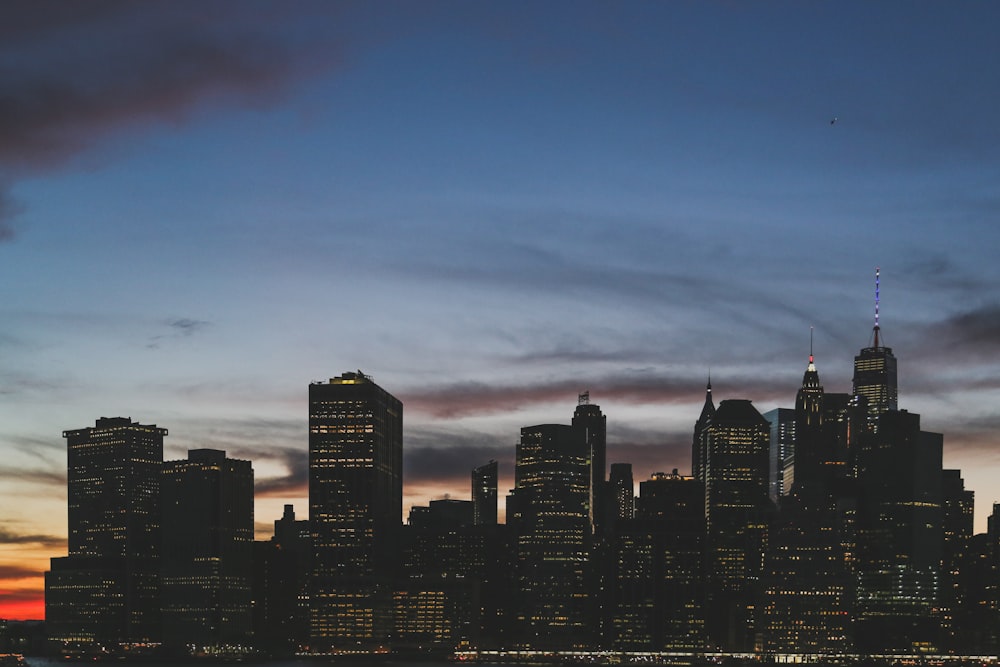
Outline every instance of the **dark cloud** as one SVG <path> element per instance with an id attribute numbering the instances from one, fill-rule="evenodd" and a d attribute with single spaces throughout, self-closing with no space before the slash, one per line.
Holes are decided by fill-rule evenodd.
<path id="1" fill-rule="evenodd" d="M 530 405 L 562 402 L 571 404 L 579 394 L 589 390 L 594 403 L 661 404 L 685 404 L 700 405 L 704 398 L 706 379 L 670 377 L 653 373 L 643 373 L 593 379 L 565 379 L 531 385 L 502 385 L 470 382 L 424 387 L 412 394 L 405 391 L 399 393 L 407 408 L 438 418 L 451 418 L 508 413 Z M 793 400 L 798 385 L 792 374 L 781 377 L 739 377 L 716 383 L 726 397 L 748 398 L 760 402 Z"/>
<path id="2" fill-rule="evenodd" d="M 460 489 L 468 496 L 471 492 L 471 470 L 492 460 L 498 461 L 503 477 L 513 473 L 516 437 L 501 445 L 463 445 L 438 447 L 424 446 L 405 446 L 404 451 L 404 482 L 409 486 L 436 486 Z"/>
<path id="3" fill-rule="evenodd" d="M 37 38 L 45 44 L 64 39 L 61 59 L 52 55 L 29 67 L 0 70 L 0 163 L 14 168 L 51 166 L 87 149 L 99 139 L 127 125 L 152 121 L 181 122 L 200 102 L 223 99 L 245 104 L 258 102 L 290 80 L 294 57 L 276 40 L 263 40 L 258 33 L 241 30 L 239 24 L 217 22 L 220 17 L 185 11 L 182 3 L 156 3 L 140 8 L 125 2 L 75 24 L 37 25 Z M 2 51 L 21 58 L 33 50 L 16 42 Z M 141 38 L 129 31 L 143 30 Z M 84 42 L 84 30 L 91 36 Z"/>
<path id="4" fill-rule="evenodd" d="M 39 590 L 32 588 L 27 589 L 13 590 L 6 590 L 0 591 L 0 604 L 12 604 L 28 602 L 41 602 L 44 594 Z"/>
<path id="5" fill-rule="evenodd" d="M 309 465 L 307 444 L 303 443 L 302 447 L 294 448 L 281 448 L 270 450 L 262 456 L 258 452 L 257 457 L 279 461 L 288 472 L 283 476 L 260 479 L 255 479 L 255 495 L 260 497 L 273 496 L 285 497 L 295 495 L 308 495 Z"/>
<path id="6" fill-rule="evenodd" d="M 0 476 L 9 479 L 16 479 L 25 483 L 25 481 L 64 488 L 67 484 L 65 471 L 50 470 L 42 469 L 26 469 L 22 467 L 0 466 Z"/>
<path id="7" fill-rule="evenodd" d="M 6 192 L 2 183 L 0 183 L 0 243 L 12 240 L 15 234 L 12 219 L 22 211 L 22 207 L 14 202 L 8 192 Z"/>
<path id="8" fill-rule="evenodd" d="M 188 318 L 169 319 L 164 323 L 170 333 L 166 334 L 161 334 L 150 337 L 146 347 L 152 349 L 158 349 L 163 341 L 170 338 L 176 338 L 189 337 L 209 327 L 211 323 L 207 321 Z"/>
<path id="9" fill-rule="evenodd" d="M 20 533 L 13 530 L 6 526 L 0 526 L 0 544 L 28 544 L 37 545 L 51 549 L 62 549 L 66 548 L 67 542 L 67 538 L 63 536 L 57 536 L 40 534 Z"/>
<path id="10" fill-rule="evenodd" d="M 13 580 L 41 576 L 42 572 L 36 570 L 32 568 L 17 565 L 5 564 L 0 564 L 0 580 Z"/>
<path id="11" fill-rule="evenodd" d="M 298 78 L 308 76 L 338 60 L 329 41 L 317 49 L 314 41 L 293 38 L 281 27 L 299 14 L 274 12 L 267 4 L 248 2 L 236 13 L 228 3 L 189 3 L 152 0 L 141 4 L 115 1 L 76 2 L 58 1 L 25 2 L 17 0 L 0 5 L 0 90 L 0 174 L 21 175 L 60 166 L 123 130 L 153 123 L 179 124 L 204 107 L 223 105 L 253 107 L 270 103 Z M 15 232 L 9 221 L 16 212 L 4 187 L 0 187 L 0 241 L 9 240 Z M 315 11 L 316 5 L 305 5 L 303 11 Z"/>

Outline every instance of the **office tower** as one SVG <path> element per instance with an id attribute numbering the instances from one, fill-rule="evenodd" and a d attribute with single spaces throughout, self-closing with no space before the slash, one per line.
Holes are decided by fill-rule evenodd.
<path id="1" fill-rule="evenodd" d="M 647 651 L 680 650 L 699 651 L 706 647 L 704 608 L 705 590 L 703 573 L 705 525 L 703 484 L 692 477 L 681 477 L 675 469 L 672 474 L 657 473 L 641 483 L 634 520 L 621 524 L 612 539 L 612 575 L 609 579 L 607 604 L 611 618 L 608 624 L 609 647 L 618 650 Z"/>
<path id="2" fill-rule="evenodd" d="M 309 386 L 309 483 L 310 525 L 314 542 L 314 556 L 311 595 L 311 649 L 319 651 L 374 648 L 388 643 L 392 629 L 391 580 L 399 553 L 396 542 L 402 521 L 402 403 L 375 383 L 371 377 L 350 371 L 325 383 L 314 383 Z"/>
<path id="3" fill-rule="evenodd" d="M 498 520 L 498 464 L 494 459 L 487 463 L 472 470 L 472 486 L 473 520 L 475 525 L 496 525 Z"/>
<path id="4" fill-rule="evenodd" d="M 820 498 L 825 492 L 823 481 L 824 464 L 831 448 L 824 438 L 823 422 L 824 412 L 824 392 L 814 361 L 811 342 L 809 360 L 800 388 L 796 394 L 795 417 L 794 466 L 793 483 L 789 491 L 798 496 L 800 502 L 815 504 L 820 502 Z"/>
<path id="5" fill-rule="evenodd" d="M 609 502 L 612 509 L 614 525 L 631 520 L 634 516 L 635 508 L 635 497 L 632 467 L 631 463 L 612 463 L 608 482 Z"/>
<path id="6" fill-rule="evenodd" d="M 252 639 L 251 589 L 254 524 L 253 517 L 253 473 L 250 461 L 227 458 L 223 450 L 197 449 L 188 451 L 188 459 L 164 462 L 161 483 L 162 526 L 161 585 L 164 644 L 174 649 L 206 656 L 242 655 Z"/>
<path id="7" fill-rule="evenodd" d="M 874 447 L 864 454 L 860 466 L 858 517 L 858 559 L 857 640 L 859 649 L 868 652 L 893 651 L 937 651 L 940 642 L 939 583 L 943 541 L 942 518 L 942 438 L 940 434 L 921 431 L 919 415 L 902 410 L 880 414 Z"/>
<path id="8" fill-rule="evenodd" d="M 969 546 L 973 537 L 974 491 L 965 489 L 960 470 L 942 470 L 942 525 L 943 535 L 941 569 L 941 608 L 944 648 L 959 653 L 971 642 L 966 629 L 975 623 L 975 615 L 970 613 L 970 569 Z"/>
<path id="9" fill-rule="evenodd" d="M 704 404 L 699 417 L 695 424 L 692 445 L 692 476 L 705 484 L 705 467 L 707 459 L 705 435 L 709 424 L 716 411 L 713 401 L 710 379 L 706 387 L 706 394 Z"/>
<path id="10" fill-rule="evenodd" d="M 897 362 L 891 348 L 885 346 L 880 342 L 879 308 L 879 272 L 876 268 L 875 309 L 875 322 L 872 334 L 872 346 L 861 349 L 854 362 L 853 395 L 866 397 L 867 401 L 870 427 L 874 429 L 877 425 L 878 416 L 886 411 L 897 410 L 898 395 L 897 382 Z"/>
<path id="11" fill-rule="evenodd" d="M 796 419 L 794 409 L 784 408 L 776 408 L 763 414 L 770 426 L 768 476 L 769 474 L 769 496 L 773 502 L 777 503 L 781 497 L 788 494 L 794 482 L 794 451 Z"/>
<path id="12" fill-rule="evenodd" d="M 473 524 L 473 501 L 444 499 L 433 500 L 426 506 L 412 506 L 407 525 L 403 529 L 402 547 L 404 579 L 394 589 L 395 635 L 402 646 L 419 646 L 436 650 L 454 650 L 464 646 L 479 646 L 482 623 L 481 587 L 491 560 L 486 537 L 493 526 Z"/>
<path id="13" fill-rule="evenodd" d="M 707 624 L 710 641 L 727 650 L 745 651 L 753 645 L 754 610 L 758 609 L 762 556 L 771 506 L 768 494 L 768 467 L 770 426 L 749 400 L 732 400 L 721 401 L 703 433 L 705 459 L 703 465 L 705 484 L 705 514 L 707 522 L 707 565 L 710 615 Z"/>
<path id="14" fill-rule="evenodd" d="M 127 647 L 159 641 L 160 477 L 164 439 L 168 430 L 122 418 L 99 418 L 93 427 L 62 432 L 67 441 L 68 557 L 51 559 L 51 570 L 46 573 L 46 616 L 50 640 L 56 649 L 85 653 L 117 653 Z"/>
<path id="15" fill-rule="evenodd" d="M 605 497 L 606 465 L 606 418 L 598 405 L 590 403 L 589 391 L 578 395 L 578 403 L 571 422 L 572 426 L 580 431 L 589 449 L 590 470 L 591 474 L 589 504 L 591 512 L 591 520 L 599 531 L 601 521 L 607 514 Z"/>
<path id="16" fill-rule="evenodd" d="M 516 646 L 535 649 L 585 647 L 593 642 L 590 624 L 588 565 L 590 554 L 590 527 L 591 447 L 583 430 L 572 426 L 547 424 L 522 428 L 516 450 L 515 487 L 508 501 L 508 522 L 512 523 L 516 541 L 517 581 L 514 620 L 516 627 L 513 642 Z"/>
<path id="17" fill-rule="evenodd" d="M 293 504 L 286 504 L 281 518 L 274 521 L 274 535 L 269 541 L 254 541 L 253 620 L 254 648 L 267 654 L 277 656 L 289 656 L 309 643 L 309 604 L 308 587 L 312 556 L 312 542 L 308 520 L 296 520 Z"/>

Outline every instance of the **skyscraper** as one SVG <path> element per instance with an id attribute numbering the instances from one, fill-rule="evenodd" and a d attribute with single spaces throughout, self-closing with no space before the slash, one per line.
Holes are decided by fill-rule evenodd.
<path id="1" fill-rule="evenodd" d="M 118 651 L 125 646 L 159 641 L 160 474 L 163 457 L 163 440 L 168 430 L 122 418 L 99 418 L 93 427 L 62 432 L 67 441 L 68 527 L 68 557 L 52 559 L 50 572 L 46 573 L 46 615 L 50 640 L 58 647 L 85 652 Z"/>
<path id="2" fill-rule="evenodd" d="M 854 362 L 853 393 L 857 396 L 864 396 L 867 400 L 870 426 L 874 429 L 880 414 L 890 410 L 897 410 L 898 404 L 897 371 L 897 362 L 891 348 L 884 346 L 880 339 L 879 308 L 879 270 L 876 269 L 875 306 L 875 321 L 872 334 L 872 346 L 861 349 Z"/>
<path id="3" fill-rule="evenodd" d="M 701 482 L 705 483 L 705 467 L 707 459 L 705 435 L 709 424 L 716 411 L 713 399 L 710 379 L 706 387 L 705 401 L 699 417 L 695 424 L 692 445 L 692 476 Z"/>
<path id="4" fill-rule="evenodd" d="M 781 497 L 788 494 L 794 482 L 794 452 L 796 420 L 794 410 L 787 408 L 775 408 L 763 414 L 770 426 L 769 457 L 768 471 L 769 475 L 769 495 L 773 502 L 778 502 Z"/>
<path id="5" fill-rule="evenodd" d="M 586 646 L 592 642 L 588 588 L 590 549 L 590 456 L 591 448 L 582 429 L 567 425 L 545 424 L 522 428 L 516 451 L 515 488 L 508 502 L 508 522 L 512 523 L 516 541 L 517 595 L 515 614 L 515 644 L 522 647 L 539 648 L 568 648 Z"/>
<path id="6" fill-rule="evenodd" d="M 902 410 L 883 413 L 880 417 L 873 448 L 864 452 L 860 466 L 860 497 L 858 505 L 858 572 L 857 627 L 859 648 L 866 651 L 911 650 L 927 651 L 937 649 L 940 641 L 940 567 L 943 553 L 942 502 L 942 435 L 920 430 L 920 415 Z"/>
<path id="7" fill-rule="evenodd" d="M 224 451 L 208 449 L 189 450 L 187 460 L 169 461 L 164 464 L 161 484 L 163 549 L 161 560 L 163 627 L 163 644 L 200 654 L 215 655 L 239 655 L 250 643 L 252 636 L 251 591 L 253 537 L 253 473 L 250 461 L 227 458 Z"/>
<path id="8" fill-rule="evenodd" d="M 360 371 L 348 372 L 325 383 L 312 383 L 309 388 L 309 484 L 310 522 L 314 543 L 314 557 L 311 596 L 311 648 L 320 651 L 385 645 L 392 630 L 392 598 L 391 581 L 398 552 L 396 545 L 402 517 L 402 403 Z"/>
<path id="9" fill-rule="evenodd" d="M 703 432 L 704 448 L 705 512 L 707 523 L 707 568 L 709 579 L 709 610 L 712 615 L 706 621 L 710 639 L 727 650 L 745 650 L 752 645 L 753 613 L 759 592 L 762 556 L 771 504 L 768 495 L 768 463 L 770 426 L 749 400 L 722 400 Z"/>
<path id="10" fill-rule="evenodd" d="M 606 425 L 607 419 L 598 405 L 590 403 L 589 391 L 578 395 L 578 402 L 571 423 L 574 428 L 578 429 L 585 441 L 589 450 L 589 454 L 591 477 L 589 493 L 590 495 L 589 504 L 592 522 L 598 526 L 607 514 L 607 504 L 605 484 L 607 471 L 606 456 Z"/>
<path id="11" fill-rule="evenodd" d="M 487 463 L 472 470 L 471 476 L 473 511 L 473 524 L 478 525 L 496 525 L 498 518 L 498 464 L 494 459 Z"/>

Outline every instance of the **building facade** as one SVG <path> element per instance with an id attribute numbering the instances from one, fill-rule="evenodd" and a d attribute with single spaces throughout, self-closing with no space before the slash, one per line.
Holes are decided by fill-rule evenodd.
<path id="1" fill-rule="evenodd" d="M 161 590 L 163 622 L 163 643 L 175 651 L 211 656 L 242 655 L 252 643 L 252 561 L 254 526 L 253 501 L 253 470 L 249 461 L 227 458 L 224 451 L 208 449 L 189 450 L 187 460 L 169 461 L 164 464 L 161 484 L 163 549 L 161 559 Z"/>
<path id="2" fill-rule="evenodd" d="M 67 442 L 68 553 L 67 557 L 53 558 L 45 579 L 45 599 L 49 638 L 57 650 L 85 654 L 114 653 L 160 641 L 160 590 L 159 559 L 161 543 L 160 478 L 166 429 L 134 422 L 129 418 L 99 418 L 93 427 L 62 432 Z"/>
<path id="3" fill-rule="evenodd" d="M 310 603 L 310 649 L 321 652 L 379 647 L 389 642 L 393 624 L 392 578 L 397 568 L 399 535 L 402 513 L 402 403 L 358 370 L 309 386 L 309 499 L 314 555 Z"/>

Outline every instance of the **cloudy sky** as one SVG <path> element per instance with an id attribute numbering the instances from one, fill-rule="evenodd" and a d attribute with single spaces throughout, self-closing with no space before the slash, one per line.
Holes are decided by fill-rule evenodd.
<path id="1" fill-rule="evenodd" d="M 305 518 L 307 384 L 360 368 L 405 403 L 405 506 L 445 496 L 468 498 L 470 469 L 493 458 L 501 462 L 502 491 L 512 484 L 514 445 L 522 425 L 568 421 L 583 390 L 608 414 L 609 462 L 632 462 L 637 480 L 659 470 L 690 470 L 690 438 L 710 372 L 716 398 L 750 398 L 760 410 L 793 406 L 814 326 L 817 366 L 827 391 L 850 392 L 853 356 L 872 339 L 875 266 L 881 267 L 882 337 L 899 359 L 900 406 L 921 414 L 923 428 L 944 433 L 945 459 L 976 493 L 978 530 L 1000 493 L 996 429 L 1000 421 L 1000 77 L 999 6 L 989 2 L 447 2 L 7 1 L 0 5 L 0 617 L 41 617 L 42 571 L 66 550 L 65 445 L 61 431 L 91 426 L 99 416 L 124 416 L 169 429 L 166 458 L 183 458 L 188 448 L 213 447 L 254 462 L 257 486 L 256 519 L 263 539 L 287 502 Z"/>

